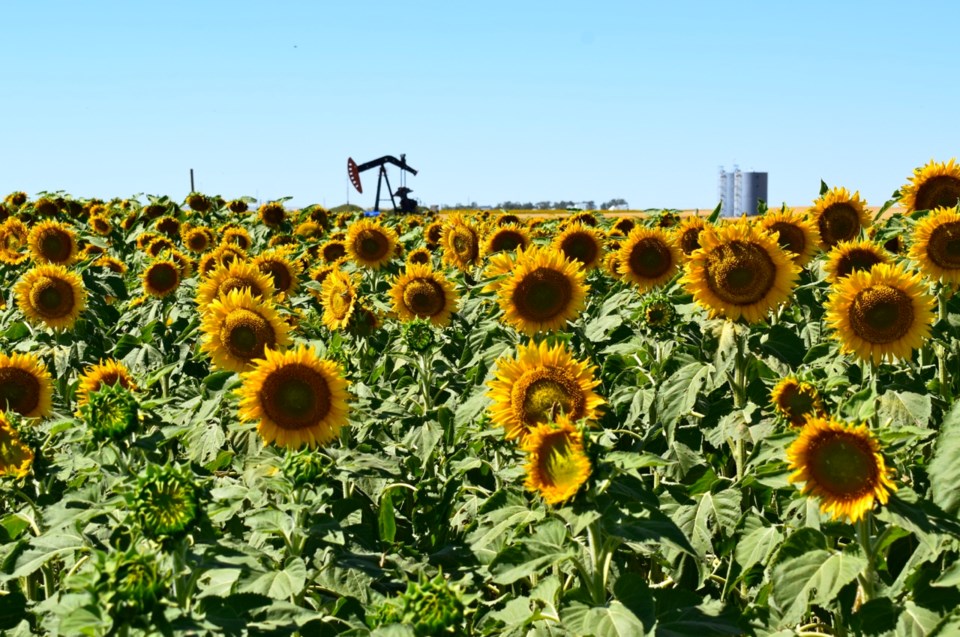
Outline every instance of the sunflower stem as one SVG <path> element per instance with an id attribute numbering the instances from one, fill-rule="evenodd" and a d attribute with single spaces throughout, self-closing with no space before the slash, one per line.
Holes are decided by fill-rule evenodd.
<path id="1" fill-rule="evenodd" d="M 937 358 L 938 362 L 938 377 L 941 396 L 949 403 L 952 397 L 952 391 L 951 380 L 948 374 L 947 367 L 947 350 L 946 346 L 942 344 L 937 345 L 938 354 Z M 947 307 L 948 297 L 950 290 L 949 286 L 941 284 L 938 295 L 938 322 L 941 323 L 947 321 L 948 313 Z"/>
<path id="2" fill-rule="evenodd" d="M 863 601 L 867 602 L 874 598 L 875 594 L 874 584 L 875 578 L 875 571 L 873 547 L 870 537 L 872 513 L 868 511 L 856 524 L 856 528 L 857 538 L 866 558 L 866 565 L 862 573 L 858 576 L 863 596 Z"/>
<path id="3" fill-rule="evenodd" d="M 736 336 L 736 350 L 734 364 L 734 373 L 730 383 L 734 399 L 734 408 L 737 412 L 745 407 L 747 400 L 746 392 L 748 359 L 746 355 L 748 331 L 744 330 Z M 745 451 L 742 437 L 738 434 L 734 440 L 728 439 L 734 459 L 736 470 L 736 482 L 740 481 L 743 476 L 745 460 Z"/>

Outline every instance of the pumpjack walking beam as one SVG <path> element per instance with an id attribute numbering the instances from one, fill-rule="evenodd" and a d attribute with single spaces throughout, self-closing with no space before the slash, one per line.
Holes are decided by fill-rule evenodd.
<path id="1" fill-rule="evenodd" d="M 387 187 L 391 202 L 396 210 L 396 204 L 393 191 L 390 185 L 386 170 L 386 164 L 392 164 L 414 175 L 418 172 L 407 164 L 405 160 L 405 154 L 401 154 L 400 159 L 389 155 L 378 158 L 358 165 L 352 158 L 348 158 L 348 174 L 351 182 L 358 192 L 362 194 L 362 185 L 360 179 L 360 173 L 373 168 L 379 168 L 377 189 L 374 210 L 379 212 L 379 207 L 382 181 L 386 181 Z"/>

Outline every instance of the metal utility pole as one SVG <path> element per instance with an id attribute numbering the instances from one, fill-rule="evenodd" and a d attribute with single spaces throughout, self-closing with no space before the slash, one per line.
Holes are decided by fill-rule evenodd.
<path id="1" fill-rule="evenodd" d="M 191 193 L 196 192 L 194 184 L 194 171 L 191 167 L 190 172 L 190 191 Z"/>

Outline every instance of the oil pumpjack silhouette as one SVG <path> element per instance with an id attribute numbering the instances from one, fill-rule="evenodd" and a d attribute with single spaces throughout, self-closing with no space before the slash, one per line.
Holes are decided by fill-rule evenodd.
<path id="1" fill-rule="evenodd" d="M 399 161 L 395 156 L 387 155 L 358 165 L 352 158 L 348 158 L 347 166 L 349 179 L 359 193 L 363 193 L 362 184 L 360 178 L 360 173 L 375 168 L 379 168 L 376 196 L 373 212 L 379 214 L 379 207 L 381 199 L 381 185 L 386 181 L 387 191 L 394 209 L 404 213 L 414 213 L 417 209 L 417 202 L 406 195 L 413 191 L 405 186 L 405 171 L 414 175 L 418 172 L 406 163 L 405 154 L 401 154 Z M 392 191 L 386 169 L 386 164 L 393 164 L 401 169 L 400 184 L 395 193 Z M 400 201 L 399 207 L 394 197 L 399 197 Z"/>

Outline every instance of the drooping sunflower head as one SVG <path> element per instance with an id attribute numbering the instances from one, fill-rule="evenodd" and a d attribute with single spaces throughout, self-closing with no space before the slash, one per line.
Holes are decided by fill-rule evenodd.
<path id="1" fill-rule="evenodd" d="M 760 220 L 760 225 L 771 234 L 776 233 L 778 237 L 777 241 L 781 248 L 789 252 L 797 265 L 803 266 L 810 262 L 817 253 L 821 240 L 816 224 L 805 214 L 783 206 L 780 210 L 767 212 Z"/>
<path id="2" fill-rule="evenodd" d="M 350 224 L 345 242 L 349 258 L 360 266 L 372 269 L 379 269 L 386 264 L 393 258 L 397 244 L 398 238 L 393 229 L 367 219 L 363 219 Z"/>
<path id="3" fill-rule="evenodd" d="M 108 359 L 87 367 L 78 379 L 79 383 L 76 392 L 76 399 L 79 407 L 87 403 L 90 395 L 103 387 L 116 385 L 131 391 L 137 389 L 134 379 L 126 365 L 113 359 Z"/>
<path id="4" fill-rule="evenodd" d="M 263 273 L 254 263 L 236 261 L 227 266 L 220 266 L 204 279 L 199 286 L 197 292 L 197 305 L 204 308 L 222 295 L 228 293 L 232 290 L 249 289 L 253 296 L 268 299 L 272 298 L 275 292 L 275 288 L 271 277 Z"/>
<path id="5" fill-rule="evenodd" d="M 571 223 L 566 225 L 565 229 L 554 239 L 553 248 L 560 251 L 570 260 L 577 262 L 584 270 L 589 271 L 601 263 L 604 250 L 604 237 L 600 230 L 595 227 L 578 223 Z"/>
<path id="6" fill-rule="evenodd" d="M 200 254 L 206 252 L 212 245 L 214 241 L 213 231 L 208 227 L 202 226 L 183 227 L 181 234 L 181 240 L 186 249 L 196 254 Z"/>
<path id="7" fill-rule="evenodd" d="M 769 311 L 788 301 L 800 269 L 769 233 L 746 222 L 737 222 L 706 230 L 699 235 L 702 247 L 690 255 L 685 274 L 681 281 L 693 295 L 696 302 L 708 310 L 712 317 L 721 316 L 730 320 L 744 319 L 751 323 L 762 321 Z"/>
<path id="8" fill-rule="evenodd" d="M 891 257 L 886 251 L 869 240 L 859 238 L 859 240 L 839 242 L 828 254 L 824 266 L 828 282 L 835 283 L 856 271 L 868 271 L 876 265 L 883 263 L 890 263 Z"/>
<path id="9" fill-rule="evenodd" d="M 659 228 L 636 227 L 620 245 L 617 255 L 618 272 L 624 279 L 633 283 L 643 292 L 667 283 L 678 272 L 682 258 L 680 251 L 666 230 Z"/>
<path id="10" fill-rule="evenodd" d="M 936 162 L 932 160 L 924 166 L 915 169 L 913 174 L 909 179 L 909 183 L 901 188 L 900 204 L 908 214 L 918 210 L 932 210 L 936 208 L 955 208 L 960 200 L 960 168 L 955 159 L 951 159 L 947 162 Z"/>
<path id="11" fill-rule="evenodd" d="M 910 257 L 919 264 L 922 271 L 932 279 L 954 284 L 960 283 L 960 213 L 957 208 L 935 208 L 915 226 Z"/>
<path id="12" fill-rule="evenodd" d="M 35 355 L 15 353 L 10 355 L 0 353 L 0 410 L 13 411 L 25 417 L 48 417 L 52 410 L 52 401 L 53 387 L 50 374 L 44 364 Z"/>
<path id="13" fill-rule="evenodd" d="M 151 463 L 139 477 L 132 494 L 132 508 L 134 516 L 144 535 L 154 539 L 161 539 L 179 536 L 187 532 L 198 516 L 200 492 L 193 477 L 186 470 L 170 465 L 160 467 Z"/>
<path id="14" fill-rule="evenodd" d="M 28 200 L 28 195 L 22 191 L 14 191 L 7 195 L 4 201 L 13 208 L 18 208 L 24 205 Z"/>
<path id="15" fill-rule="evenodd" d="M 78 245 L 73 230 L 61 222 L 50 220 L 46 220 L 35 225 L 30 231 L 28 237 L 28 245 L 33 259 L 39 263 L 50 263 L 64 265 L 68 265 L 76 261 L 79 257 Z"/>
<path id="16" fill-rule="evenodd" d="M 243 384 L 240 390 L 240 415 L 241 420 L 258 421 L 258 430 L 265 443 L 272 443 L 289 448 L 327 444 L 335 438 L 348 419 L 347 382 L 336 364 L 318 357 L 313 349 L 301 346 L 283 353 L 266 350 L 265 359 L 257 361 L 255 368 L 243 374 Z"/>
<path id="17" fill-rule="evenodd" d="M 873 508 L 876 501 L 885 504 L 896 487 L 891 479 L 892 473 L 886 466 L 877 441 L 865 425 L 854 426 L 823 418 L 812 418 L 807 421 L 796 440 L 791 444 L 786 453 L 791 472 L 790 482 L 804 482 L 802 492 L 821 499 L 821 510 L 836 520 L 847 519 L 852 522 L 860 520 Z"/>
<path id="18" fill-rule="evenodd" d="M 120 260 L 112 256 L 104 255 L 92 262 L 91 266 L 97 268 L 103 268 L 118 274 L 125 274 L 127 270 L 127 266 Z"/>
<path id="19" fill-rule="evenodd" d="M 525 227 L 515 224 L 499 224 L 490 230 L 484 240 L 483 253 L 487 255 L 503 251 L 513 252 L 519 249 L 526 249 L 531 243 L 529 232 Z"/>
<path id="20" fill-rule="evenodd" d="M 432 265 L 432 254 L 428 248 L 420 247 L 409 252 L 405 261 L 409 264 L 428 265 Z"/>
<path id="21" fill-rule="evenodd" d="M 28 244 L 29 231 L 23 222 L 14 216 L 5 220 L 0 225 L 0 261 L 8 265 L 20 265 L 30 257 L 25 250 Z"/>
<path id="22" fill-rule="evenodd" d="M 230 211 L 236 214 L 241 214 L 247 212 L 249 208 L 247 202 L 241 199 L 236 199 L 228 202 L 227 207 Z"/>
<path id="23" fill-rule="evenodd" d="M 468 270 L 477 264 L 480 254 L 480 237 L 477 228 L 461 214 L 454 214 L 449 217 L 444 224 L 442 240 L 443 253 L 442 258 L 444 263 L 448 265 L 464 271 Z"/>
<path id="24" fill-rule="evenodd" d="M 561 252 L 550 249 L 531 248 L 518 254 L 513 271 L 497 288 L 498 302 L 503 312 L 502 320 L 524 333 L 531 336 L 541 331 L 547 332 L 562 329 L 569 321 L 576 320 L 585 306 L 585 299 L 589 286 L 584 282 L 585 274 L 577 263 L 566 258 Z"/>
<path id="25" fill-rule="evenodd" d="M 807 418 L 814 416 L 821 417 L 826 415 L 822 401 L 816 387 L 809 383 L 801 381 L 792 376 L 788 376 L 779 381 L 774 387 L 771 393 L 771 402 L 776 412 L 790 423 L 793 427 L 800 427 L 806 422 Z"/>
<path id="26" fill-rule="evenodd" d="M 449 280 L 440 272 L 434 271 L 429 265 L 408 264 L 404 272 L 393 281 L 390 292 L 394 310 L 401 321 L 408 321 L 417 318 L 428 320 L 434 325 L 443 326 L 449 324 L 451 315 L 456 309 L 459 295 Z"/>
<path id="27" fill-rule="evenodd" d="M 330 330 L 345 329 L 348 325 L 357 304 L 357 292 L 353 277 L 337 268 L 327 276 L 321 285 L 320 299 L 324 310 L 322 317 L 324 323 Z"/>
<path id="28" fill-rule="evenodd" d="M 277 291 L 289 295 L 296 291 L 299 283 L 299 276 L 301 272 L 301 266 L 289 257 L 289 250 L 275 249 L 261 254 L 254 259 L 253 263 L 262 272 L 270 276 Z"/>
<path id="29" fill-rule="evenodd" d="M 252 369 L 257 359 L 262 359 L 266 350 L 284 348 L 290 344 L 288 325 L 278 314 L 271 301 L 252 295 L 249 288 L 230 289 L 204 308 L 200 330 L 204 337 L 201 350 L 210 355 L 214 365 L 222 369 L 238 372 L 243 372 Z"/>
<path id="30" fill-rule="evenodd" d="M 685 217 L 678 227 L 673 230 L 676 245 L 681 251 L 686 258 L 700 247 L 699 235 L 708 225 L 705 219 L 697 214 Z"/>
<path id="31" fill-rule="evenodd" d="M 318 240 L 322 237 L 324 232 L 322 227 L 314 221 L 308 219 L 298 224 L 294 230 L 294 234 L 302 240 L 309 241 L 314 241 Z"/>
<path id="32" fill-rule="evenodd" d="M 7 476 L 17 479 L 27 476 L 34 459 L 34 453 L 28 445 L 22 442 L 18 431 L 12 426 L 4 412 L 0 410 L 0 477 Z"/>
<path id="33" fill-rule="evenodd" d="M 154 225 L 155 230 L 171 239 L 175 239 L 180 235 L 181 225 L 178 219 L 173 216 L 167 215 L 157 219 Z"/>
<path id="34" fill-rule="evenodd" d="M 908 273 L 900 265 L 878 264 L 869 271 L 855 271 L 832 287 L 826 306 L 826 320 L 840 341 L 843 352 L 852 352 L 861 359 L 878 363 L 887 358 L 911 359 L 913 349 L 918 349 L 929 336 L 934 317 L 933 309 L 934 299 L 928 292 L 928 287 L 919 273 Z"/>
<path id="35" fill-rule="evenodd" d="M 440 243 L 443 236 L 444 225 L 442 221 L 438 220 L 429 224 L 424 231 L 424 239 L 428 247 L 433 248 L 437 247 Z"/>
<path id="36" fill-rule="evenodd" d="M 176 291 L 182 280 L 180 269 L 176 263 L 169 259 L 157 259 L 149 264 L 142 275 L 142 284 L 144 292 L 148 295 L 160 298 L 167 296 Z"/>
<path id="37" fill-rule="evenodd" d="M 563 345 L 550 347 L 545 343 L 518 345 L 516 358 L 502 357 L 496 361 L 496 376 L 488 383 L 490 390 L 487 395 L 494 401 L 489 410 L 493 424 L 504 428 L 506 438 L 523 440 L 536 425 L 554 421 L 557 414 L 565 414 L 573 421 L 598 419 L 604 400 L 593 391 L 600 382 L 593 377 L 595 368 L 586 361 L 577 361 Z"/>
<path id="38" fill-rule="evenodd" d="M 522 448 L 527 454 L 527 462 L 525 469 L 527 476 L 525 483 L 527 489 L 540 494 L 549 505 L 560 504 L 572 498 L 589 478 L 591 473 L 591 464 L 584 448 L 583 435 L 567 416 L 561 414 L 551 423 L 538 424 L 531 429 L 523 441 Z"/>
<path id="39" fill-rule="evenodd" d="M 211 202 L 209 198 L 203 194 L 198 192 L 192 192 L 185 198 L 185 204 L 193 211 L 202 213 L 211 209 Z"/>
<path id="40" fill-rule="evenodd" d="M 278 228 L 285 222 L 287 215 L 284 206 L 278 202 L 269 202 L 260 206 L 258 213 L 260 220 L 266 225 L 271 228 Z"/>
<path id="41" fill-rule="evenodd" d="M 85 307 L 87 293 L 80 276 L 60 265 L 42 264 L 27 271 L 14 288 L 18 306 L 28 320 L 35 324 L 42 324 L 54 330 L 65 330 L 71 328 Z"/>
<path id="42" fill-rule="evenodd" d="M 819 233 L 821 242 L 820 246 L 824 250 L 828 250 L 841 241 L 851 241 L 858 237 L 862 229 L 870 226 L 870 219 L 867 213 L 865 201 L 861 199 L 858 191 L 851 195 L 846 188 L 835 187 L 822 195 L 816 200 L 810 212 Z"/>

